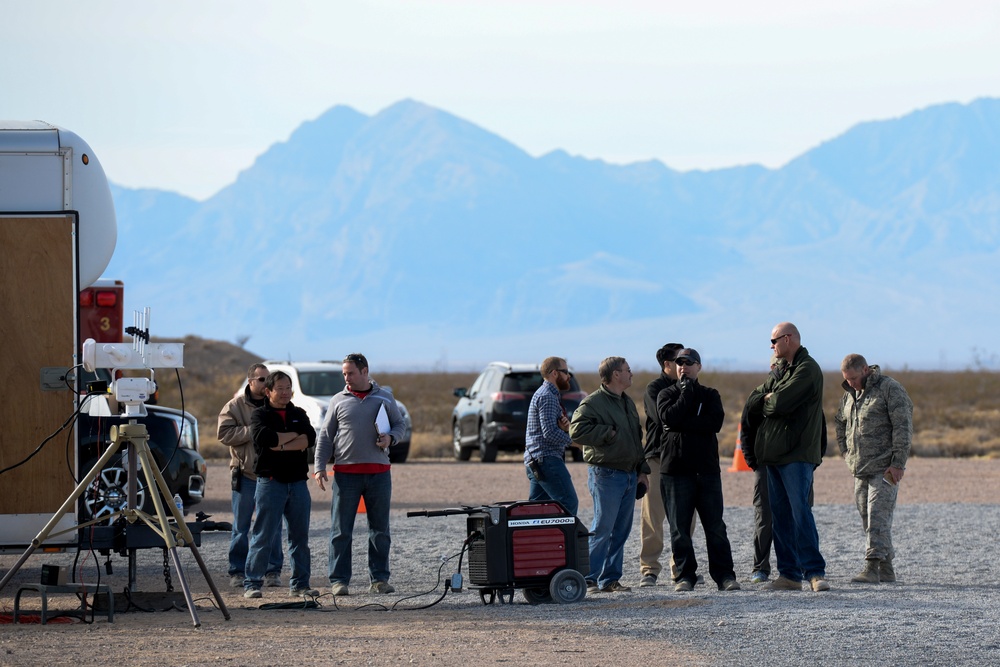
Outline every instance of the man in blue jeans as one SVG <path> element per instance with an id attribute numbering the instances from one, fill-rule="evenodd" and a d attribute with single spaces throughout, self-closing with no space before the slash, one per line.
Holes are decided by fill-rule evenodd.
<path id="1" fill-rule="evenodd" d="M 355 353 L 345 356 L 342 366 L 346 389 L 332 398 L 317 439 L 314 476 L 321 490 L 325 490 L 328 477 L 326 466 L 332 459 L 333 471 L 331 514 L 331 542 L 329 556 L 329 579 L 333 596 L 348 595 L 352 571 L 352 542 L 355 519 L 361 498 L 365 502 L 369 532 L 368 548 L 369 592 L 376 594 L 392 593 L 396 589 L 390 584 L 389 553 L 391 543 L 389 521 L 392 484 L 388 449 L 403 433 L 406 426 L 392 393 L 369 378 L 369 364 L 364 355 Z"/>
<path id="2" fill-rule="evenodd" d="M 768 489 L 772 519 L 772 535 L 779 576 L 762 587 L 766 590 L 802 590 L 803 580 L 808 581 L 813 591 L 828 591 L 830 587 L 825 577 L 825 561 L 820 551 L 818 533 L 809 500 L 814 470 L 822 462 L 822 432 L 826 429 L 822 409 L 823 375 L 819 366 L 802 345 L 798 329 L 791 322 L 782 322 L 772 329 L 770 343 L 776 358 L 788 365 L 781 377 L 771 376 L 750 394 L 746 408 L 750 416 L 763 418 L 756 435 L 754 453 L 759 464 L 767 467 Z"/>
<path id="3" fill-rule="evenodd" d="M 229 567 L 230 585 L 235 588 L 242 588 L 244 584 L 251 522 L 254 511 L 257 480 L 254 470 L 257 458 L 252 441 L 250 427 L 252 412 L 266 402 L 265 386 L 268 370 L 262 363 L 254 363 L 248 368 L 246 388 L 224 406 L 218 418 L 218 437 L 221 443 L 229 447 L 232 484 L 231 500 L 233 515 L 233 525 L 229 553 Z M 264 579 L 264 587 L 281 587 L 280 574 L 284 562 L 280 527 L 274 533 L 269 562 Z"/>
<path id="4" fill-rule="evenodd" d="M 311 508 L 311 498 L 308 486 L 308 448 L 315 443 L 315 432 L 305 411 L 291 403 L 292 391 L 291 378 L 282 371 L 269 373 L 265 382 L 267 401 L 253 412 L 251 419 L 251 433 L 257 458 L 255 469 L 257 480 L 255 499 L 257 510 L 251 533 L 247 560 L 244 598 L 261 598 L 262 581 L 270 558 L 274 534 L 280 532 L 283 517 L 288 529 L 289 559 L 291 563 L 290 594 L 294 597 L 316 597 L 320 592 L 310 587 L 311 565 L 309 542 L 309 524 Z"/>
<path id="5" fill-rule="evenodd" d="M 560 503 L 570 514 L 577 515 L 578 497 L 570 474 L 565 463 L 565 449 L 572 442 L 568 433 L 570 423 L 561 404 L 561 391 L 569 390 L 571 374 L 564 359 L 557 357 L 547 357 L 539 367 L 544 381 L 531 399 L 528 410 L 524 459 L 529 485 L 529 500 L 534 501 L 554 500 Z"/>
<path id="6" fill-rule="evenodd" d="M 621 357 L 608 357 L 598 366 L 602 386 L 584 399 L 574 413 L 570 428 L 570 435 L 573 441 L 584 446 L 584 461 L 588 463 L 588 486 L 593 499 L 594 513 L 590 541 L 590 573 L 587 577 L 588 592 L 629 592 L 630 588 L 621 584 L 624 547 L 632 527 L 637 488 L 647 486 L 649 468 L 644 459 L 641 427 L 635 403 L 624 391 L 632 385 L 632 373 L 626 360 Z"/>

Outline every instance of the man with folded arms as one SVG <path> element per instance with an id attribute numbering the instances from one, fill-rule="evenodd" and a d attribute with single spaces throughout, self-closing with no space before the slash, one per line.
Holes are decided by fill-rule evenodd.
<path id="1" fill-rule="evenodd" d="M 778 361 L 787 363 L 787 368 L 780 378 L 771 376 L 751 393 L 746 406 L 751 416 L 764 418 L 756 434 L 754 450 L 758 464 L 768 466 L 768 492 L 771 506 L 773 542 L 779 576 L 762 586 L 764 590 L 802 590 L 803 580 L 808 581 L 812 590 L 817 592 L 830 590 L 825 573 L 825 561 L 820 551 L 818 533 L 809 500 L 814 471 L 822 460 L 822 434 L 824 419 L 822 410 L 823 372 L 802 344 L 798 329 L 791 322 L 783 322 L 773 327 L 770 340 L 772 349 Z"/>

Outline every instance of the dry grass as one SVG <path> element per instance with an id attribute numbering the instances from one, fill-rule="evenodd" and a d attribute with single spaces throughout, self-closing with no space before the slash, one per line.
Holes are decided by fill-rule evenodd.
<path id="1" fill-rule="evenodd" d="M 1000 411 L 996 399 L 1000 392 L 1000 373 L 973 371 L 947 373 L 882 369 L 905 386 L 915 404 L 913 454 L 920 456 L 967 457 L 971 456 L 1000 457 Z M 188 337 L 182 340 L 185 344 L 185 368 L 181 374 L 186 408 L 198 417 L 203 453 L 210 458 L 226 457 L 229 453 L 216 439 L 216 420 L 218 412 L 240 384 L 249 365 L 260 358 L 228 343 Z M 395 394 L 410 409 L 414 428 L 411 456 L 415 458 L 446 458 L 451 456 L 450 415 L 455 404 L 454 387 L 470 387 L 477 373 L 373 373 L 380 383 L 391 386 Z M 702 382 L 721 391 L 727 417 L 719 437 L 721 456 L 730 458 L 734 451 L 738 420 L 746 397 L 766 377 L 765 373 L 716 373 L 704 372 Z M 829 454 L 835 454 L 836 448 L 832 420 L 842 395 L 840 373 L 826 373 L 824 407 L 829 423 Z M 179 392 L 173 375 L 165 372 L 158 375 L 161 404 L 180 407 Z M 636 373 L 630 394 L 643 414 L 641 398 L 644 386 L 656 376 L 650 372 Z M 599 384 L 596 373 L 580 373 L 578 379 L 584 391 L 593 391 Z"/>

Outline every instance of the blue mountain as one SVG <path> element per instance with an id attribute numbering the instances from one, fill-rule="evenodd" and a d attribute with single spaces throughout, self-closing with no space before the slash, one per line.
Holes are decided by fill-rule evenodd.
<path id="1" fill-rule="evenodd" d="M 1000 226 L 1000 100 L 982 99 L 966 105 L 944 103 L 895 119 L 862 123 L 774 170 L 755 165 L 682 173 L 655 161 L 618 166 L 557 151 L 536 158 L 491 132 L 441 110 L 407 99 L 371 116 L 338 105 L 264 153 L 230 185 L 202 203 L 159 190 L 113 189 L 120 227 L 118 247 L 105 276 L 125 280 L 128 307 L 152 306 L 154 335 L 197 335 L 228 340 L 249 334 L 249 347 L 266 357 L 334 358 L 361 349 L 395 367 L 471 367 L 497 357 L 521 362 L 560 353 L 584 368 L 613 353 L 631 356 L 636 367 L 651 367 L 654 349 L 671 339 L 694 345 L 718 368 L 764 368 L 769 354 L 767 337 L 773 324 L 788 318 L 800 325 L 805 343 L 826 366 L 835 368 L 843 354 L 861 351 L 874 363 L 929 367 L 993 365 L 996 316 L 988 311 L 1000 287 L 996 272 Z"/>

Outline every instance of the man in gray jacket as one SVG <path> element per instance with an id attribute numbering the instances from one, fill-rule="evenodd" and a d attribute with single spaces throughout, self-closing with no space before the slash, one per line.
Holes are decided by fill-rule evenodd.
<path id="1" fill-rule="evenodd" d="M 899 483 L 903 476 L 911 445 L 912 433 L 913 404 L 903 386 L 892 378 L 881 374 L 879 366 L 869 366 L 864 357 L 858 354 L 848 354 L 841 364 L 845 392 L 835 419 L 836 433 L 838 445 L 855 480 L 855 498 L 866 537 L 865 563 L 863 569 L 852 581 L 860 583 L 896 582 L 891 530 Z"/>
<path id="2" fill-rule="evenodd" d="M 329 554 L 329 578 L 333 595 L 348 595 L 352 571 L 352 539 L 355 520 L 360 501 L 364 498 L 369 528 L 368 561 L 371 593 L 382 594 L 394 592 L 394 587 L 388 583 L 389 577 L 391 475 L 388 448 L 404 434 L 404 421 L 392 393 L 370 379 L 368 361 L 363 354 L 349 354 L 343 359 L 342 368 L 346 386 L 342 392 L 333 396 L 317 438 L 314 477 L 323 491 L 329 478 L 326 469 L 328 461 L 333 463 L 331 544 Z"/>

